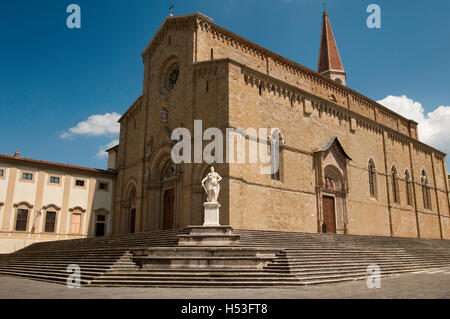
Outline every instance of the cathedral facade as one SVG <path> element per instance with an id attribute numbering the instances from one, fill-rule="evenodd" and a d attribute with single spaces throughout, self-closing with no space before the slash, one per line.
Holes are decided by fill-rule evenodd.
<path id="1" fill-rule="evenodd" d="M 213 23 L 212 19 L 199 13 L 182 16 L 170 16 L 165 19 L 142 55 L 144 66 L 143 93 L 122 116 L 119 145 L 109 150 L 109 168 L 116 170 L 113 233 L 120 233 L 177 228 L 203 223 L 203 204 L 205 197 L 201 182 L 212 164 L 222 177 L 219 201 L 221 223 L 240 229 L 248 229 L 431 238 L 450 238 L 450 201 L 445 154 L 419 141 L 417 123 L 401 116 L 346 86 L 346 75 L 326 11 L 323 16 L 322 35 L 317 73 L 249 41 Z M 277 128 L 279 132 L 277 165 L 279 169 L 275 174 L 261 174 L 259 163 L 183 163 L 176 165 L 170 156 L 176 142 L 170 138 L 175 128 L 185 128 L 194 133 L 194 120 L 201 120 L 203 130 L 212 127 L 225 131 L 230 128 Z M 245 139 L 249 141 L 256 138 L 246 131 Z"/>

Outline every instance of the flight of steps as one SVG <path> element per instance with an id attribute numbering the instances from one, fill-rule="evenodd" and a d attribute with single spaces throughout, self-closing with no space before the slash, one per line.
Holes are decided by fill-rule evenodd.
<path id="1" fill-rule="evenodd" d="M 201 268 L 170 268 L 165 266 L 142 269 L 137 266 L 134 252 L 151 247 L 176 247 L 178 234 L 186 234 L 186 229 L 176 230 L 117 235 L 98 238 L 41 243 L 29 246 L 0 260 L 0 274 L 19 276 L 35 279 L 65 283 L 67 276 L 66 267 L 70 264 L 78 264 L 81 268 L 82 284 L 93 286 L 183 287 L 284 287 L 336 282 L 368 278 L 367 267 L 372 264 L 380 266 L 382 276 L 392 275 L 416 271 L 450 266 L 450 241 L 443 240 L 360 236 L 248 230 L 233 230 L 240 238 L 240 248 L 269 248 L 276 252 L 275 258 L 271 259 L 262 269 L 251 269 L 247 267 Z"/>
<path id="2" fill-rule="evenodd" d="M 68 266 L 75 264 L 79 266 L 81 271 L 81 285 L 89 285 L 92 280 L 104 273 L 116 271 L 135 271 L 139 268 L 131 259 L 131 255 L 128 248 L 132 247 L 165 246 L 176 245 L 178 239 L 176 234 L 185 233 L 184 229 L 130 234 L 122 234 L 93 238 L 36 243 L 16 252 L 0 258 L 0 275 L 18 276 L 26 278 L 65 284 L 70 273 L 67 272 Z"/>

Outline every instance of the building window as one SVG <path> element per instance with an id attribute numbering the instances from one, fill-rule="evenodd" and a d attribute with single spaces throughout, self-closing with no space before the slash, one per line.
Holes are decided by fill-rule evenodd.
<path id="1" fill-rule="evenodd" d="M 24 209 L 18 209 L 17 214 L 15 230 L 18 231 L 26 231 L 27 229 L 28 214 L 28 210 Z"/>
<path id="2" fill-rule="evenodd" d="M 106 190 L 104 191 L 108 190 L 108 183 L 104 183 L 100 182 L 99 185 L 99 190 Z"/>
<path id="3" fill-rule="evenodd" d="M 399 203 L 398 189 L 397 176 L 397 170 L 395 166 L 393 166 L 391 170 L 392 186 L 392 191 L 393 199 L 394 203 Z"/>
<path id="4" fill-rule="evenodd" d="M 2 169 L 0 169 L 0 177 L 3 177 L 4 175 L 4 170 Z"/>
<path id="5" fill-rule="evenodd" d="M 259 92 L 259 96 L 262 96 L 262 87 L 261 83 L 258 87 Z"/>
<path id="6" fill-rule="evenodd" d="M 281 156 L 280 143 L 280 136 L 278 131 L 274 131 L 272 134 L 271 138 L 270 147 L 270 153 L 271 175 L 271 179 L 274 180 L 280 181 L 281 180 L 280 176 L 281 164 L 280 166 L 281 161 L 280 160 Z"/>
<path id="7" fill-rule="evenodd" d="M 207 94 L 209 91 L 209 82 L 210 81 L 206 80 L 206 85 L 205 90 Z"/>
<path id="8" fill-rule="evenodd" d="M 169 91 L 171 91 L 174 87 L 178 80 L 180 73 L 180 68 L 179 64 L 175 63 L 168 69 L 165 80 L 166 89 Z"/>
<path id="9" fill-rule="evenodd" d="M 407 205 L 411 206 L 412 204 L 411 184 L 411 182 L 410 175 L 408 170 L 406 170 L 405 173 L 405 185 L 406 193 Z"/>
<path id="10" fill-rule="evenodd" d="M 22 173 L 22 179 L 25 180 L 33 180 L 33 174 L 31 173 Z"/>
<path id="11" fill-rule="evenodd" d="M 57 184 L 61 183 L 60 182 L 60 178 L 55 176 L 50 176 L 50 183 Z"/>
<path id="12" fill-rule="evenodd" d="M 85 185 L 85 181 L 83 180 L 76 180 L 75 183 L 76 186 L 80 187 L 84 187 Z"/>
<path id="13" fill-rule="evenodd" d="M 71 233 L 74 234 L 80 234 L 81 230 L 81 219 L 82 215 L 77 213 L 73 213 L 72 215 L 71 222 Z"/>
<path id="14" fill-rule="evenodd" d="M 370 196 L 372 197 L 376 197 L 376 168 L 373 160 L 371 159 L 370 158 L 368 167 L 369 179 L 369 184 Z"/>
<path id="15" fill-rule="evenodd" d="M 56 218 L 56 212 L 48 211 L 46 212 L 45 227 L 45 232 L 47 232 L 51 233 L 55 232 Z"/>
<path id="16" fill-rule="evenodd" d="M 210 53 L 211 60 L 215 59 L 214 58 L 214 50 L 212 47 Z"/>
<path id="17" fill-rule="evenodd" d="M 422 193 L 423 197 L 424 209 L 430 210 L 432 209 L 431 204 L 431 189 L 429 183 L 428 177 L 426 172 L 423 168 L 421 175 Z"/>

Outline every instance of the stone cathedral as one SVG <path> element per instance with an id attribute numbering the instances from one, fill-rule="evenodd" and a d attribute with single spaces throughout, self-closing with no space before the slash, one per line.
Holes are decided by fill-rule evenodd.
<path id="1" fill-rule="evenodd" d="M 245 229 L 430 238 L 450 238 L 450 201 L 445 154 L 419 141 L 417 123 L 401 116 L 346 86 L 346 76 L 328 16 L 324 11 L 317 72 L 266 49 L 213 23 L 212 19 L 200 13 L 166 18 L 142 54 L 144 69 L 143 92 L 119 120 L 121 126 L 119 145 L 109 150 L 109 168 L 117 171 L 115 184 L 113 234 L 177 228 L 202 224 L 205 195 L 200 182 L 212 165 L 207 163 L 173 164 L 170 151 L 174 145 L 171 135 L 174 129 L 182 127 L 194 132 L 194 120 L 202 120 L 203 128 L 215 127 L 224 131 L 228 128 L 280 128 L 279 169 L 276 174 L 261 174 L 257 164 L 213 163 L 214 168 L 222 176 L 220 198 L 220 223 L 238 229 Z"/>

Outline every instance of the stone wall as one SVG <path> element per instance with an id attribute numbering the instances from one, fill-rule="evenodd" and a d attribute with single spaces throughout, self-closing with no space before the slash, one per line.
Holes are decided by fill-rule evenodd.
<path id="1" fill-rule="evenodd" d="M 204 163 L 179 165 L 179 170 L 166 181 L 163 176 L 170 159 L 170 131 L 178 127 L 184 127 L 194 132 L 194 120 L 203 119 L 203 130 L 209 127 L 228 128 L 279 128 L 282 138 L 281 181 L 272 180 L 269 174 L 261 174 L 261 164 L 213 164 L 223 179 L 220 192 L 221 222 L 237 228 L 316 232 L 321 230 L 321 194 L 323 186 L 323 171 L 317 164 L 317 151 L 331 137 L 337 137 L 345 151 L 351 158 L 345 165 L 345 179 L 343 221 L 347 233 L 356 234 L 418 237 L 450 237 L 449 194 L 444 155 L 417 141 L 417 123 L 405 119 L 351 90 L 322 78 L 311 71 L 251 43 L 213 24 L 206 18 L 196 15 L 179 18 L 168 18 L 143 55 L 145 72 L 143 94 L 122 117 L 115 205 L 116 213 L 115 232 L 127 232 L 130 206 L 137 208 L 136 231 L 143 231 L 162 228 L 162 198 L 165 187 L 174 187 L 176 191 L 175 218 L 173 228 L 202 223 L 202 204 L 205 196 L 199 183 L 210 165 Z M 162 90 L 165 69 L 173 60 L 180 64 L 180 75 L 175 87 L 169 93 Z M 420 180 L 422 168 L 427 172 L 431 190 L 431 209 L 424 209 Z M 368 163 L 371 158 L 376 166 L 376 196 L 370 196 L 368 180 Z M 405 169 L 413 179 L 412 204 L 408 205 L 406 200 Z M 397 171 L 398 203 L 393 200 L 391 170 L 394 165 Z M 131 188 L 136 188 L 136 199 L 130 203 L 129 196 Z M 168 110 L 168 122 L 162 121 L 162 109 Z M 153 149 L 148 157 L 148 146 Z"/>

